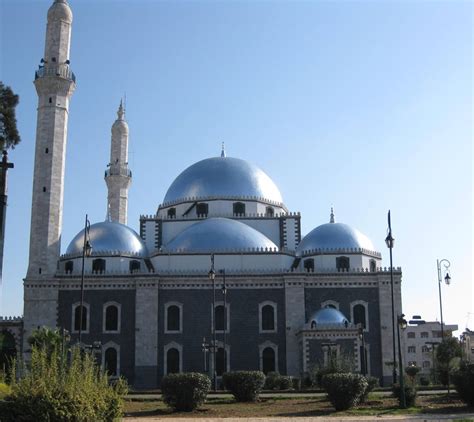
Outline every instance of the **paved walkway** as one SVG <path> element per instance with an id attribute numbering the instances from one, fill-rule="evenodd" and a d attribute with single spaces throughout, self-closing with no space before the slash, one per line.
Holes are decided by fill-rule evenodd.
<path id="1" fill-rule="evenodd" d="M 346 416 L 342 417 L 338 416 L 302 417 L 277 417 L 255 418 L 185 418 L 179 417 L 175 418 L 145 417 L 143 418 L 129 417 L 124 418 L 124 422 L 154 422 L 158 421 L 189 422 L 288 422 L 292 421 L 301 422 L 320 422 L 324 421 L 335 422 L 346 422 L 381 421 L 379 420 L 394 421 L 419 422 L 425 421 L 436 422 L 436 421 L 445 422 L 460 420 L 465 421 L 474 421 L 474 413 L 466 414 L 430 414 L 410 415 L 364 416 Z"/>

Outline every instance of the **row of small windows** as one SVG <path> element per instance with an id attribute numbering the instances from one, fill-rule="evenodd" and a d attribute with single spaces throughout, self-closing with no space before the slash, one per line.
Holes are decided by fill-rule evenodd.
<path id="1" fill-rule="evenodd" d="M 414 332 L 408 332 L 407 334 L 407 338 L 416 338 L 416 333 Z M 429 338 L 429 333 L 427 332 L 421 332 L 420 337 L 423 338 Z"/>
<path id="2" fill-rule="evenodd" d="M 421 352 L 424 353 L 428 353 L 432 351 L 428 346 L 424 345 L 421 348 Z M 409 354 L 410 353 L 416 353 L 416 346 L 415 346 L 411 345 L 413 346 L 408 346 L 407 350 Z"/>
<path id="3" fill-rule="evenodd" d="M 348 272 L 350 269 L 350 258 L 345 256 L 341 256 L 336 258 L 336 267 L 338 271 L 343 272 Z M 314 259 L 310 258 L 303 261 L 304 270 L 310 272 L 314 271 L 315 267 Z M 370 268 L 370 272 L 376 272 L 376 261 L 371 259 L 369 264 Z"/>
<path id="4" fill-rule="evenodd" d="M 431 362 L 429 361 L 423 361 L 422 363 L 422 367 L 425 368 L 430 368 L 431 366 Z M 416 361 L 409 361 L 408 364 L 408 366 L 418 366 Z"/>
<path id="5" fill-rule="evenodd" d="M 246 204 L 241 202 L 234 202 L 233 205 L 233 216 L 241 216 L 246 214 Z M 196 203 L 196 215 L 203 217 L 207 217 L 209 211 L 209 207 L 207 203 Z M 273 207 L 269 206 L 265 208 L 265 215 L 268 217 L 273 217 L 275 212 Z M 168 208 L 167 214 L 168 218 L 176 218 L 176 208 Z"/>
<path id="6" fill-rule="evenodd" d="M 182 331 L 182 304 L 167 304 L 165 307 L 165 331 L 171 333 L 178 333 Z M 260 304 L 259 316 L 260 322 L 260 331 L 265 332 L 276 332 L 276 304 L 272 303 Z M 228 304 L 224 309 L 224 305 L 215 305 L 213 317 L 214 329 L 217 331 L 229 330 L 230 308 Z"/>
<path id="7" fill-rule="evenodd" d="M 92 261 L 92 273 L 104 273 L 106 270 L 106 259 L 97 258 Z M 137 260 L 131 260 L 129 263 L 129 269 L 130 273 L 139 272 L 141 268 L 141 263 Z M 74 268 L 74 261 L 67 261 L 65 264 L 65 274 L 72 273 Z"/>
<path id="8" fill-rule="evenodd" d="M 121 307 L 119 304 L 105 304 L 103 308 L 103 332 L 112 333 L 120 333 Z M 79 332 L 81 329 L 84 333 L 89 331 L 89 304 L 84 304 L 82 308 L 82 328 L 81 325 L 81 304 L 77 304 L 73 306 L 73 324 L 72 322 L 73 332 Z"/>
<path id="9" fill-rule="evenodd" d="M 177 373 L 182 372 L 182 357 L 181 355 L 182 351 L 177 347 L 170 347 L 165 352 L 165 362 L 166 374 Z M 276 362 L 276 352 L 274 347 L 264 347 L 261 352 L 261 369 L 266 375 L 270 372 L 275 372 L 277 367 Z M 216 372 L 217 376 L 222 376 L 223 373 L 230 369 L 229 360 L 229 355 L 228 350 L 226 350 L 222 347 L 218 347 L 216 351 Z M 212 353 L 211 355 L 211 362 L 212 360 Z"/>

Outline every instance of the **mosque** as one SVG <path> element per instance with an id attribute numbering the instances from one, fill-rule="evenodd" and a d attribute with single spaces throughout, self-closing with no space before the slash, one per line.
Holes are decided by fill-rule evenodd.
<path id="1" fill-rule="evenodd" d="M 304 236 L 301 232 L 301 215 L 288 209 L 278 188 L 269 176 L 256 165 L 241 159 L 227 156 L 223 148 L 220 155 L 199 161 L 178 174 L 154 214 L 140 216 L 139 233 L 127 226 L 127 200 L 132 175 L 128 165 L 128 123 L 121 103 L 111 130 L 111 154 L 104 176 L 108 191 L 108 219 L 92 224 L 88 221 L 61 255 L 60 247 L 69 102 L 76 86 L 69 59 L 72 13 L 67 0 L 55 0 L 48 12 L 44 57 L 35 75 L 38 105 L 29 264 L 24 284 L 24 318 L 23 351 L 29 350 L 26 339 L 37 326 L 59 327 L 69 331 L 73 342 L 80 340 L 86 345 L 101 344 L 95 353 L 111 376 L 125 376 L 135 388 L 156 388 L 166 373 L 197 371 L 221 378 L 222 372 L 236 370 L 259 370 L 303 377 L 316 365 L 323 365 L 331 353 L 351 358 L 357 371 L 374 376 L 386 383 L 391 381 L 393 356 L 390 270 L 382 268 L 381 255 L 366 236 L 351 226 L 337 221 L 333 211 L 328 212 L 328 220 Z M 395 313 L 401 310 L 401 271 L 398 267 L 394 272 Z"/>

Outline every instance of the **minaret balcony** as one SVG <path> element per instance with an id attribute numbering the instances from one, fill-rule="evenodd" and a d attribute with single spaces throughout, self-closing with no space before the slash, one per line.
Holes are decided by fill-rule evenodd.
<path id="1" fill-rule="evenodd" d="M 57 76 L 76 82 L 76 78 L 74 74 L 70 69 L 68 65 L 64 64 L 63 65 L 53 66 L 43 66 L 38 69 L 35 73 L 35 80 L 45 77 L 57 77 Z"/>
<path id="2" fill-rule="evenodd" d="M 105 177 L 114 176 L 121 176 L 132 177 L 132 173 L 130 169 L 127 168 L 129 167 L 111 167 L 105 171 Z"/>

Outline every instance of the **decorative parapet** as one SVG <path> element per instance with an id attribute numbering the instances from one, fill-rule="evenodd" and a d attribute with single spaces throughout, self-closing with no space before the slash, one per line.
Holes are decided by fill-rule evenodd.
<path id="1" fill-rule="evenodd" d="M 376 257 L 381 259 L 381 253 L 363 248 L 319 248 L 315 249 L 310 249 L 297 252 L 302 257 L 312 256 L 317 255 L 323 255 L 348 254 L 352 254 L 359 253 Z"/>
<path id="2" fill-rule="evenodd" d="M 255 254 L 274 254 L 281 253 L 277 247 L 273 248 L 269 247 L 253 248 L 246 248 L 238 249 L 240 248 L 218 249 L 214 249 L 211 251 L 207 249 L 200 250 L 194 249 L 191 251 L 183 248 L 173 249 L 167 249 L 166 247 L 162 247 L 155 255 L 164 254 L 162 255 L 173 254 L 212 254 L 216 253 L 225 254 L 227 253 L 232 254 L 238 253 Z"/>
<path id="3" fill-rule="evenodd" d="M 23 317 L 21 316 L 0 316 L 0 322 L 21 322 L 23 321 Z"/>
<path id="4" fill-rule="evenodd" d="M 85 276 L 125 276 L 123 275 L 132 276 L 138 276 L 152 274 L 156 273 L 151 269 L 146 268 L 146 269 L 135 270 L 131 272 L 130 270 L 110 270 L 106 269 L 105 271 L 97 271 L 85 270 L 84 273 Z M 81 272 L 67 272 L 64 270 L 59 270 L 56 272 L 56 276 L 76 278 L 81 276 Z"/>
<path id="5" fill-rule="evenodd" d="M 286 271 L 297 274 L 301 274 L 305 275 L 309 273 L 319 273 L 317 274 L 324 273 L 352 273 L 350 274 L 359 273 L 369 273 L 373 274 L 380 273 L 390 273 L 390 267 L 377 267 L 374 272 L 367 268 L 352 268 L 348 270 L 342 269 L 338 269 L 333 267 L 329 268 L 318 268 L 318 267 L 313 270 L 309 269 L 305 269 L 301 270 L 297 269 L 290 269 Z M 398 272 L 402 271 L 401 267 L 393 267 L 393 271 Z"/>
<path id="6" fill-rule="evenodd" d="M 163 203 L 158 206 L 158 210 L 182 203 L 201 201 L 218 200 L 233 200 L 231 201 L 239 200 L 243 200 L 256 201 L 276 206 L 287 210 L 286 206 L 282 203 L 265 198 L 256 196 L 226 196 L 211 196 L 193 197 L 189 197 L 181 198 L 176 200 Z"/>

